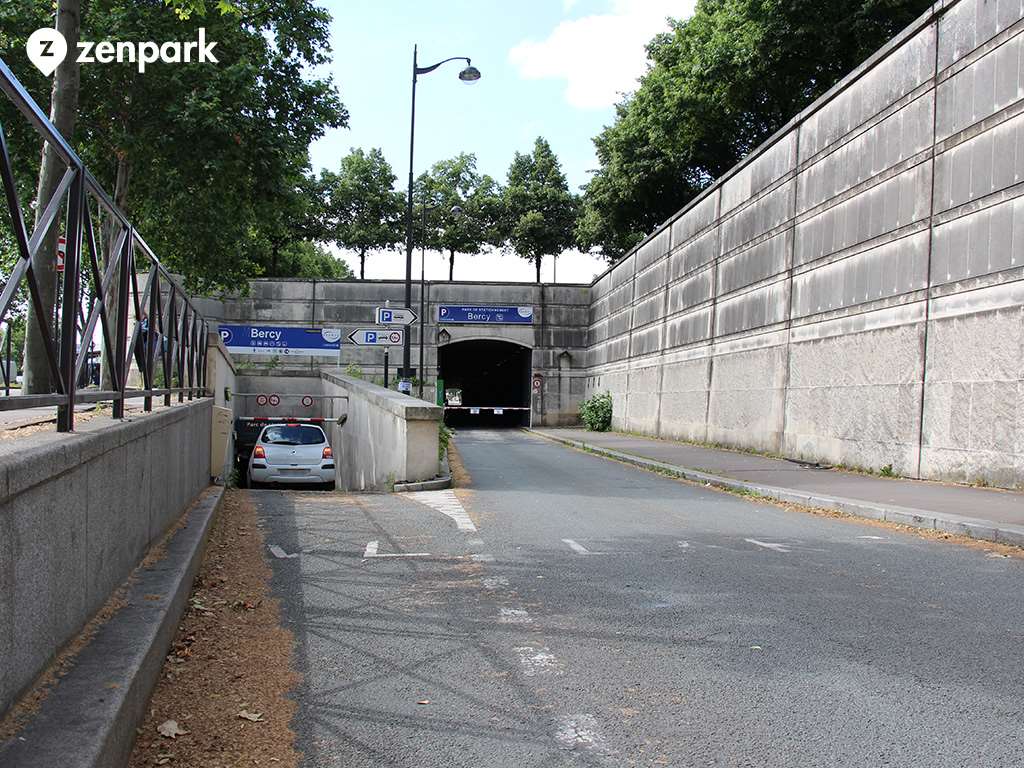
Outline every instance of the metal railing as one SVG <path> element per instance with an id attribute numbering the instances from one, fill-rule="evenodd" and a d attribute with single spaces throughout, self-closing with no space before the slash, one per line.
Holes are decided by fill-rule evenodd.
<path id="1" fill-rule="evenodd" d="M 6 137 L 0 124 L 0 173 L 19 257 L 0 294 L 0 321 L 7 317 L 22 283 L 26 283 L 54 385 L 51 393 L 0 396 L 0 412 L 38 406 L 57 406 L 57 431 L 70 431 L 74 429 L 75 403 L 113 402 L 113 418 L 123 418 L 126 398 L 144 397 L 144 410 L 151 411 L 154 397 L 163 397 L 165 406 L 171 405 L 173 394 L 179 401 L 208 396 L 206 350 L 208 324 L 178 284 L 11 71 L 0 58 L 0 89 L 67 167 L 49 202 L 36 201 L 43 208 L 35 229 L 29 236 L 19 198 Z M 57 329 L 50 327 L 51 312 L 43 305 L 32 261 L 63 209 L 65 216 L 66 251 Z M 98 325 L 112 389 L 80 388 Z M 93 205 L 97 222 L 104 211 L 111 229 L 109 255 L 102 267 L 94 223 Z M 143 388 L 129 389 L 128 380 L 134 360 L 142 376 Z M 157 357 L 162 369 L 162 386 L 156 387 Z M 133 312 L 135 323 L 129 337 L 129 318 Z M 111 287 L 116 277 L 117 293 L 111 299 Z M 116 299 L 113 313 L 106 304 Z M 146 275 L 140 292 L 140 273 Z"/>

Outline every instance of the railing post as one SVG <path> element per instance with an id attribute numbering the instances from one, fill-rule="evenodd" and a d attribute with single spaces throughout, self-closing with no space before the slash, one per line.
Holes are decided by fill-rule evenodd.
<path id="1" fill-rule="evenodd" d="M 115 361 L 116 365 L 114 386 L 117 390 L 113 404 L 113 418 L 121 420 L 124 416 L 124 397 L 127 375 L 126 347 L 127 343 L 129 274 L 132 246 L 134 239 L 134 228 L 128 224 L 126 237 L 120 254 L 118 254 L 119 265 L 116 327 L 116 336 L 115 340 L 116 350 Z"/>
<path id="2" fill-rule="evenodd" d="M 171 389 L 173 385 L 175 368 L 174 363 L 174 346 L 176 339 L 177 318 L 176 301 L 176 289 L 174 281 L 169 281 L 168 316 L 166 327 L 166 346 L 163 352 L 166 383 L 164 387 L 168 390 L 164 397 L 164 407 L 170 407 L 172 396 Z"/>
<path id="3" fill-rule="evenodd" d="M 150 290 L 149 305 L 147 317 L 147 322 L 143 338 L 143 345 L 145 365 L 146 390 L 151 391 L 154 386 L 155 353 L 158 304 L 157 298 L 160 290 L 159 275 L 159 270 L 155 264 L 153 270 L 153 277 Z M 144 399 L 144 410 L 148 412 L 152 411 L 152 394 L 147 394 Z"/>
<path id="4" fill-rule="evenodd" d="M 57 432 L 68 432 L 74 429 L 74 412 L 77 384 L 76 369 L 79 303 L 79 270 L 82 240 L 85 198 L 84 169 L 78 168 L 69 192 L 66 238 L 67 238 L 61 310 L 61 329 L 59 358 L 61 379 L 66 399 L 63 405 L 58 406 Z"/>

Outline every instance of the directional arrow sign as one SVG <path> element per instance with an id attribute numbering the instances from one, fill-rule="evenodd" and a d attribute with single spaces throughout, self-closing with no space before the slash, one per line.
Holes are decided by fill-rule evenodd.
<path id="1" fill-rule="evenodd" d="M 402 345 L 404 341 L 404 329 L 397 329 L 361 328 L 353 331 L 348 337 L 353 344 L 360 346 L 395 346 Z"/>
<path id="2" fill-rule="evenodd" d="M 404 308 L 395 308 L 377 307 L 375 311 L 375 322 L 380 325 L 397 325 L 406 326 L 411 325 L 416 322 L 418 316 L 412 309 Z"/>

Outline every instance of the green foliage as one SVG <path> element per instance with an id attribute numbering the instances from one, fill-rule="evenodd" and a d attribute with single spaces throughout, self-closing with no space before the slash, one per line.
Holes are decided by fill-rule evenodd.
<path id="1" fill-rule="evenodd" d="M 929 7 L 929 0 L 699 0 L 691 19 L 671 22 L 671 30 L 656 37 L 648 46 L 649 68 L 636 91 L 617 106 L 615 122 L 594 139 L 600 167 L 587 187 L 576 235 L 581 248 L 596 247 L 613 262 L 711 182 L 725 172 Z"/>
<path id="2" fill-rule="evenodd" d="M 354 149 L 342 159 L 338 173 L 325 171 L 321 177 L 322 194 L 326 200 L 325 238 L 359 253 L 360 261 L 359 278 L 365 278 L 365 258 L 368 250 L 390 249 L 404 240 L 403 220 L 404 204 L 402 194 L 394 190 L 396 176 L 379 148 L 365 152 L 361 149 Z"/>
<path id="3" fill-rule="evenodd" d="M 354 276 L 350 267 L 345 261 L 334 256 L 319 244 L 307 241 L 295 241 L 283 246 L 278 256 L 276 268 L 262 273 L 267 277 L 290 277 L 310 279 L 339 280 L 353 279 Z"/>
<path id="4" fill-rule="evenodd" d="M 205 0 L 164 0 L 165 4 L 173 9 L 176 15 L 183 20 L 187 20 L 194 14 L 201 16 L 205 16 L 207 11 Z M 228 0 L 216 0 L 215 6 L 217 11 L 222 15 L 231 13 L 236 14 L 240 14 L 240 9 L 233 3 Z"/>
<path id="5" fill-rule="evenodd" d="M 597 393 L 592 397 L 579 402 L 579 413 L 581 420 L 589 431 L 606 432 L 611 426 L 613 403 L 610 392 Z"/>
<path id="6" fill-rule="evenodd" d="M 556 256 L 573 244 L 578 205 L 577 198 L 571 193 L 557 158 L 546 140 L 538 136 L 532 154 L 516 154 L 508 172 L 507 185 L 503 192 L 503 198 L 509 242 L 520 256 L 535 264 L 537 282 L 541 282 L 541 267 L 544 256 Z"/>
<path id="7" fill-rule="evenodd" d="M 449 279 L 453 280 L 455 255 L 459 253 L 474 255 L 481 253 L 487 246 L 499 246 L 504 240 L 501 190 L 493 178 L 476 172 L 476 158 L 474 154 L 461 153 L 457 157 L 435 163 L 429 172 L 421 175 L 416 183 L 415 199 L 419 204 L 414 216 L 418 243 L 425 243 L 429 249 L 449 252 Z M 424 203 L 426 207 L 426 229 L 422 224 Z M 452 212 L 457 206 L 462 212 Z"/>
<path id="8" fill-rule="evenodd" d="M 451 442 L 452 432 L 447 426 L 442 423 L 439 427 L 439 448 L 438 450 L 439 460 L 443 460 L 443 459 L 447 453 L 450 442 Z"/>
<path id="9" fill-rule="evenodd" d="M 895 477 L 897 476 L 892 463 L 891 462 L 884 466 L 880 469 L 879 474 L 884 477 Z"/>
<path id="10" fill-rule="evenodd" d="M 95 176 L 125 210 L 152 248 L 171 269 L 186 276 L 190 289 L 235 288 L 259 274 L 283 275 L 285 262 L 308 266 L 308 259 L 295 258 L 296 243 L 318 239 L 318 187 L 309 174 L 309 145 L 329 127 L 346 125 L 348 115 L 331 80 L 314 73 L 328 61 L 330 15 L 313 0 L 235 0 L 228 6 L 211 0 L 174 0 L 171 4 L 122 0 L 93 0 L 83 5 L 82 38 L 93 40 L 190 40 L 205 26 L 208 41 L 216 41 L 219 64 L 155 64 L 140 75 L 133 66 L 115 64 L 82 67 L 78 128 L 70 140 Z M 53 24 L 51 0 L 23 0 L 15 11 L 0 2 L 0 55 L 46 112 L 50 103 L 50 83 L 26 59 L 23 42 L 36 27 Z M 28 178 L 38 174 L 40 141 L 4 98 L 0 100 L 0 123 L 11 138 L 16 168 Z M 35 178 L 18 179 L 26 203 L 33 198 Z"/>
<path id="11" fill-rule="evenodd" d="M 353 362 L 349 362 L 345 370 L 345 374 L 353 378 L 360 379 L 364 378 L 363 372 L 360 366 Z"/>

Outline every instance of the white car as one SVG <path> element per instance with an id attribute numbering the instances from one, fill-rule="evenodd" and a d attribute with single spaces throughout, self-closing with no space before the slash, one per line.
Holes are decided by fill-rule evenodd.
<path id="1" fill-rule="evenodd" d="M 265 483 L 316 484 L 332 490 L 335 485 L 335 463 L 332 450 L 322 428 L 314 424 L 294 422 L 272 423 L 263 428 L 255 444 L 249 463 L 249 480 L 253 488 Z"/>

